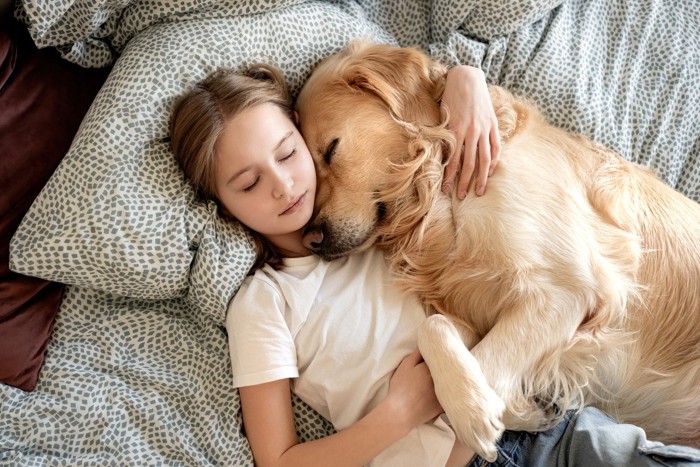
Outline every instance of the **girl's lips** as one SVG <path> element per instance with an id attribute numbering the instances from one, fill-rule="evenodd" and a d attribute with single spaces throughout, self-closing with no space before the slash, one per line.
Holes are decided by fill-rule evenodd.
<path id="1" fill-rule="evenodd" d="M 292 214 L 293 213 L 303 206 L 304 202 L 305 202 L 306 192 L 301 195 L 283 211 L 280 215 L 280 216 Z"/>

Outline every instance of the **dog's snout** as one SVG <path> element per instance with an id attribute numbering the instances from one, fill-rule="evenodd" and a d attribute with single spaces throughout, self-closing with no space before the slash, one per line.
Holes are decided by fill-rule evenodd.
<path id="1" fill-rule="evenodd" d="M 318 252 L 320 250 L 324 237 L 323 231 L 321 227 L 310 227 L 304 234 L 302 241 L 304 246 L 310 250 L 314 252 Z"/>

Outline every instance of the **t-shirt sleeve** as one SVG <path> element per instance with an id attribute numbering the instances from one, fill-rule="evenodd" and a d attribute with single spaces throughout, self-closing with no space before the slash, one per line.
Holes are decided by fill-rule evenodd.
<path id="1" fill-rule="evenodd" d="M 249 386 L 289 378 L 298 377 L 298 372 L 295 347 L 292 335 L 284 318 L 285 301 L 275 286 L 255 274 L 246 280 L 229 304 L 226 321 L 234 387 Z"/>

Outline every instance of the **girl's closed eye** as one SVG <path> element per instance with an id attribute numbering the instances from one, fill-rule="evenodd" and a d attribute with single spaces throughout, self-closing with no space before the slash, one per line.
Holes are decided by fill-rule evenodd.
<path id="1" fill-rule="evenodd" d="M 260 178 L 258 175 L 253 182 L 246 186 L 242 189 L 244 192 L 248 192 L 252 191 L 255 186 L 257 185 Z"/>
<path id="2" fill-rule="evenodd" d="M 280 158 L 280 162 L 282 162 L 286 161 L 291 158 L 297 153 L 296 148 L 294 148 L 289 154 L 281 159 Z"/>

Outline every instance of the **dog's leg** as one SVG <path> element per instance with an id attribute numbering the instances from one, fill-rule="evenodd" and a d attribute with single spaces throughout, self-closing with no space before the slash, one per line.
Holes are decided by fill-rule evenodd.
<path id="1" fill-rule="evenodd" d="M 563 403 L 562 411 L 578 407 L 581 401 L 577 395 L 581 394 L 580 382 L 570 379 L 566 372 L 537 367 L 550 357 L 559 360 L 562 351 L 573 337 L 582 317 L 572 316 L 571 312 L 557 310 L 552 303 L 543 302 L 530 308 L 522 308 L 504 313 L 480 342 L 471 349 L 472 356 L 480 363 L 483 373 L 490 386 L 502 399 L 506 407 L 503 419 L 504 425 L 509 429 L 540 431 L 550 428 L 562 415 L 557 403 Z M 570 310 L 581 309 L 572 305 L 563 308 Z M 541 397 L 546 404 L 538 403 Z"/>
<path id="2" fill-rule="evenodd" d="M 496 443 L 504 429 L 501 418 L 505 408 L 504 403 L 490 387 L 476 359 L 471 355 L 454 323 L 444 315 L 436 314 L 428 317 L 419 330 L 418 341 L 419 349 L 431 372 L 434 383 L 436 395 L 447 415 L 458 438 L 471 447 L 481 456 L 489 461 L 495 461 L 497 456 Z M 465 329 L 465 335 L 473 344 L 474 339 Z"/>

